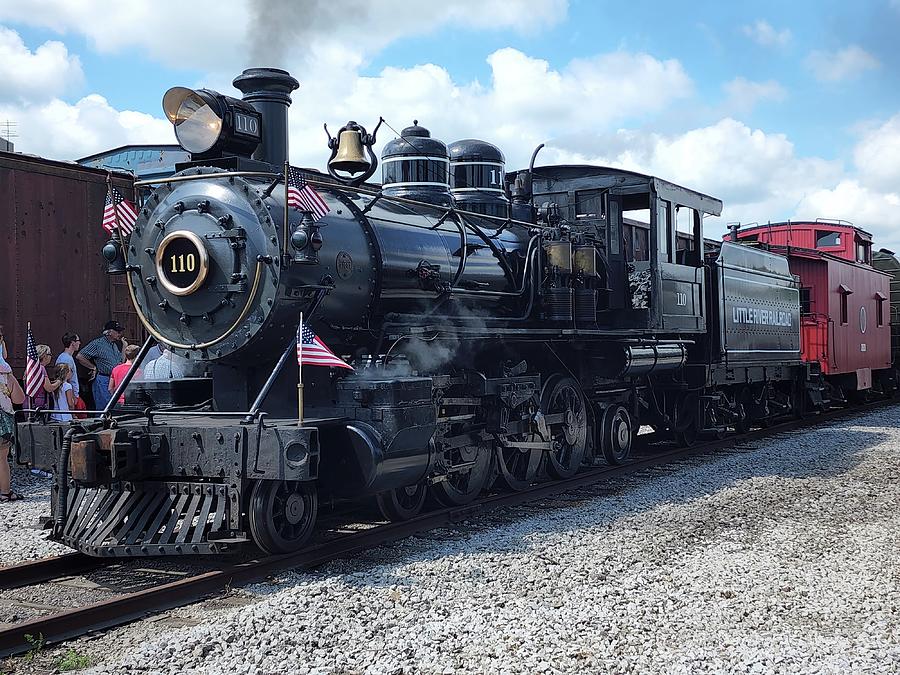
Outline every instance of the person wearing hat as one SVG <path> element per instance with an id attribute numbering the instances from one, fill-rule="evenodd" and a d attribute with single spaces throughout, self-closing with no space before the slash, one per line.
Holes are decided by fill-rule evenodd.
<path id="1" fill-rule="evenodd" d="M 123 338 L 124 328 L 119 322 L 113 320 L 105 323 L 102 335 L 89 342 L 76 356 L 79 363 L 89 371 L 92 382 L 92 391 L 94 398 L 94 405 L 96 410 L 103 410 L 111 399 L 111 394 L 108 389 L 109 381 L 113 368 L 124 362 L 123 351 L 125 343 Z"/>

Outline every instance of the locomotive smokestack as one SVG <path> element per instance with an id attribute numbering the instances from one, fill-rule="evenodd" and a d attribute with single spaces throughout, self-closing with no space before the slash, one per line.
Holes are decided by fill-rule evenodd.
<path id="1" fill-rule="evenodd" d="M 288 158 L 288 108 L 291 104 L 291 92 L 299 87 L 299 82 L 285 70 L 270 68 L 250 68 L 234 79 L 233 85 L 243 93 L 243 99 L 262 114 L 262 140 L 253 155 L 254 159 L 267 162 L 281 167 Z"/>

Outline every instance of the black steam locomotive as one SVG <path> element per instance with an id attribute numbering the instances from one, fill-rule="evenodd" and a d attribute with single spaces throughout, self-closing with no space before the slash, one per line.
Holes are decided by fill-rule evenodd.
<path id="1" fill-rule="evenodd" d="M 764 418 L 810 394 L 796 384 L 808 376 L 799 358 L 798 288 L 783 258 L 727 242 L 710 261 L 705 254 L 701 219 L 721 212 L 721 201 L 648 175 L 593 166 L 543 166 L 505 173 L 503 152 L 485 141 L 465 140 L 445 145 L 416 123 L 383 148 L 381 185 L 364 182 L 375 171 L 374 134 L 351 122 L 332 140 L 328 174 L 305 170 L 305 181 L 322 199 L 325 215 L 287 206 L 287 111 L 298 82 L 283 70 L 251 69 L 234 79 L 243 101 L 206 90 L 172 89 L 163 101 L 180 143 L 193 157 L 172 178 L 156 182 L 144 200 L 134 232 L 126 242 L 113 238 L 104 250 L 111 272 L 125 274 L 136 310 L 150 336 L 199 366 L 199 377 L 131 383 L 127 404 L 93 419 L 58 425 L 39 415 L 18 424 L 19 461 L 54 470 L 53 537 L 95 557 L 218 553 L 251 541 L 270 553 L 302 548 L 314 528 L 319 501 L 374 497 L 387 519 L 406 519 L 419 512 L 429 495 L 444 505 L 463 505 L 497 482 L 516 491 L 542 479 L 572 476 L 582 465 L 626 460 L 639 423 L 671 431 L 684 440 Z M 355 369 L 305 368 L 299 390 L 295 343 L 299 317 Z M 731 320 L 735 309 L 767 311 L 765 325 Z"/>

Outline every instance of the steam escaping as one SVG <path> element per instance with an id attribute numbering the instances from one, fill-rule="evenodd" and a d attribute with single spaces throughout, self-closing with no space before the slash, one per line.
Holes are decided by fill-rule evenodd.
<path id="1" fill-rule="evenodd" d="M 443 340 L 437 339 L 430 341 L 415 338 L 411 338 L 407 342 L 403 350 L 411 365 L 418 371 L 422 373 L 440 373 L 453 360 L 459 348 L 459 340 L 452 338 Z"/>
<path id="2" fill-rule="evenodd" d="M 334 33 L 343 21 L 364 22 L 371 10 L 370 5 L 362 0 L 252 0 L 249 4 L 251 21 L 248 31 L 249 63 L 255 66 L 289 69 L 288 57 L 292 46 L 296 43 L 301 47 L 309 44 L 318 33 Z"/>
<path id="3" fill-rule="evenodd" d="M 392 347 L 392 354 L 403 355 L 408 361 L 411 367 L 420 374 L 435 374 L 455 370 L 461 367 L 472 367 L 477 345 L 483 345 L 486 336 L 491 335 L 491 331 L 485 320 L 493 316 L 461 306 L 456 308 L 456 320 L 462 320 L 458 327 L 466 332 L 440 330 L 429 336 L 407 336 Z"/>

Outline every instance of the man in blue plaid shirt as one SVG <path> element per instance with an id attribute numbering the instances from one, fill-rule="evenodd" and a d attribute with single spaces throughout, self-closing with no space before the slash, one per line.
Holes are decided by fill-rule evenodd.
<path id="1" fill-rule="evenodd" d="M 92 391 L 94 398 L 94 406 L 96 410 L 103 410 L 111 399 L 111 394 L 108 390 L 110 376 L 113 368 L 124 362 L 123 351 L 125 344 L 123 339 L 124 327 L 116 321 L 109 321 L 104 326 L 103 334 L 90 342 L 76 356 L 79 363 L 89 370 L 93 378 Z"/>

